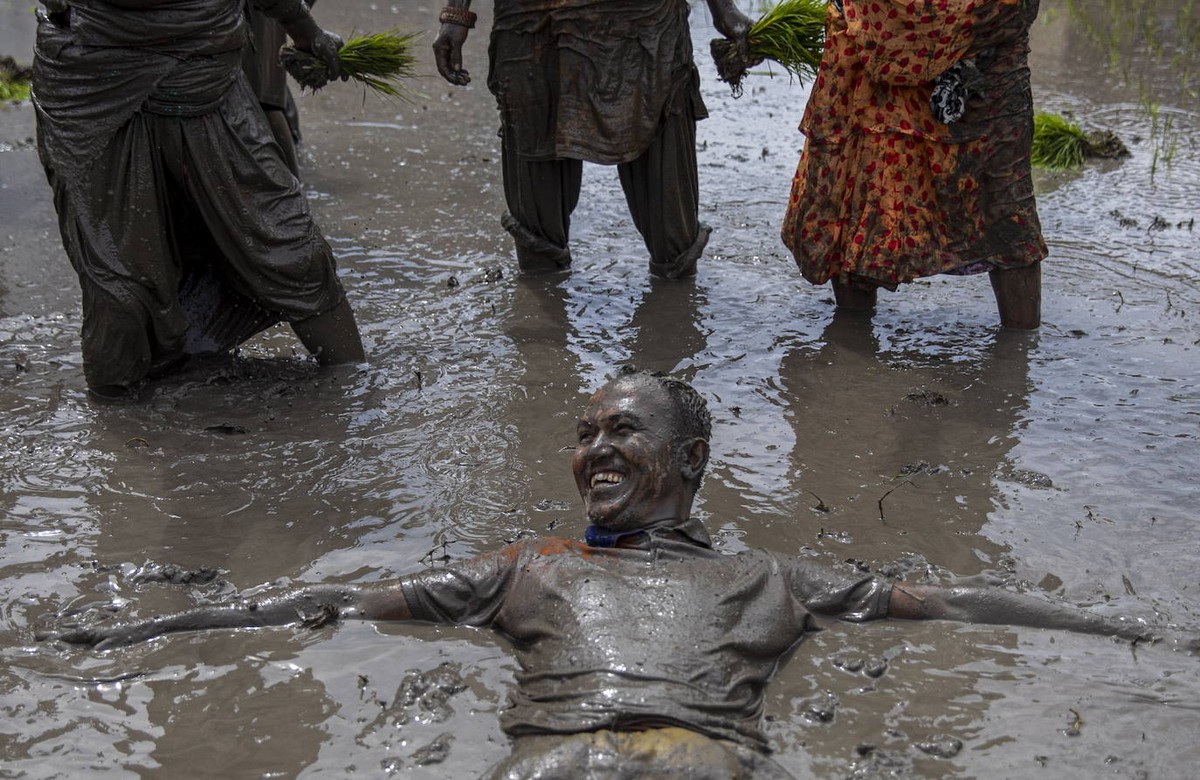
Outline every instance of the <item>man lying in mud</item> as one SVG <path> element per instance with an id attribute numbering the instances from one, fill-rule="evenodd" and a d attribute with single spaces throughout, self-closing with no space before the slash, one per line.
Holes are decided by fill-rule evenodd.
<path id="1" fill-rule="evenodd" d="M 312 586 L 234 605 L 201 608 L 133 623 L 72 628 L 52 636 L 67 642 L 107 648 L 143 641 L 171 632 L 284 625 L 323 626 L 340 618 L 425 621 L 491 627 L 511 638 L 520 670 L 500 725 L 513 741 L 512 753 L 486 775 L 493 778 L 686 776 L 700 778 L 787 778 L 789 773 L 772 760 L 760 725 L 765 689 L 778 663 L 817 626 L 814 614 L 858 622 L 884 618 L 939 619 L 1063 629 L 1137 640 L 1151 639 L 1146 625 L 1099 616 L 1066 604 L 997 589 L 895 583 L 856 571 L 839 572 L 805 559 L 762 549 L 726 555 L 713 549 L 703 525 L 689 514 L 708 459 L 711 421 L 704 399 L 687 383 L 650 374 L 625 372 L 597 391 L 580 420 L 572 470 L 590 522 L 584 542 L 554 538 L 526 538 L 492 553 L 371 586 Z"/>

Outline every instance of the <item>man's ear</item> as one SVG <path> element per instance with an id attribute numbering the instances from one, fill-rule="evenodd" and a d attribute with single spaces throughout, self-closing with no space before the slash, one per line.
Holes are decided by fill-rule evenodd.
<path id="1" fill-rule="evenodd" d="M 701 438 L 696 437 L 686 442 L 684 446 L 685 459 L 681 467 L 682 476 L 689 482 L 696 480 L 698 476 L 702 474 L 708 462 L 710 449 L 708 442 Z"/>

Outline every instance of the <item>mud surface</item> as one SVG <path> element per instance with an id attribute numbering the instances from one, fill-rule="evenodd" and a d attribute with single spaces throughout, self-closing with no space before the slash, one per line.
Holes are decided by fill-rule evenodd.
<path id="1" fill-rule="evenodd" d="M 137 407 L 97 406 L 86 400 L 78 352 L 78 287 L 61 249 L 26 104 L 0 110 L 0 777 L 474 777 L 508 750 L 494 718 L 512 674 L 512 657 L 484 631 L 367 625 L 185 636 L 102 654 L 37 644 L 32 637 L 60 614 L 144 616 L 282 583 L 377 580 L 492 548 L 527 531 L 579 535 L 583 526 L 569 471 L 574 416 L 586 395 L 622 361 L 689 375 L 708 396 L 715 415 L 714 461 L 698 508 L 722 546 L 802 550 L 912 577 L 981 574 L 1158 623 L 1200 627 L 1197 504 L 1200 385 L 1200 151 L 1193 2 L 1044 1 L 1032 58 L 1036 103 L 1124 138 L 1133 155 L 1038 179 L 1039 205 L 1052 254 L 1045 267 L 1045 325 L 1036 336 L 999 333 L 987 278 L 933 279 L 884 296 L 872 323 L 833 318 L 829 291 L 803 283 L 776 236 L 802 139 L 796 131 L 807 90 L 782 78 L 750 77 L 740 101 L 716 80 L 707 52 L 713 32 L 702 3 L 692 17 L 711 118 L 699 125 L 702 211 L 715 232 L 694 282 L 652 284 L 613 169 L 589 167 L 573 230 L 576 268 L 567 276 L 521 279 L 497 217 L 502 208 L 495 107 L 484 86 L 488 3 L 467 46 L 473 85 L 457 90 L 435 78 L 430 55 L 416 104 L 384 103 L 346 84 L 301 98 L 303 172 L 316 214 L 334 246 L 372 358 L 367 368 L 320 372 L 284 330 L 154 388 Z M 818 777 L 1191 777 L 1199 760 L 1200 660 L 1182 653 L 1038 631 L 895 623 L 833 627 L 800 649 L 770 691 L 767 726 L 782 765 Z M 336 31 L 433 28 L 435 6 L 352 2 L 317 7 L 318 18 Z M 27 0 L 0 0 L 0 51 L 27 60 L 34 24 Z"/>

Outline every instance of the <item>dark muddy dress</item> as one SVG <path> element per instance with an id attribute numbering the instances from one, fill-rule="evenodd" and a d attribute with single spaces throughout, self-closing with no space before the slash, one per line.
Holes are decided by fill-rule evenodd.
<path id="1" fill-rule="evenodd" d="M 499 778 L 591 776 L 582 767 L 606 777 L 786 778 L 790 775 L 769 758 L 767 742 L 760 729 L 764 691 L 779 662 L 815 627 L 812 612 L 861 622 L 886 616 L 892 587 L 887 582 L 857 573 L 842 575 L 809 561 L 758 550 L 728 556 L 713 550 L 701 524 L 690 520 L 679 536 L 650 532 L 638 549 L 595 548 L 563 539 L 527 539 L 490 554 L 404 579 L 404 593 L 415 619 L 492 627 L 511 638 L 520 668 L 508 708 L 501 715 L 501 728 L 514 739 L 514 753 L 488 776 Z M 637 774 L 601 773 L 622 766 Z"/>
<path id="2" fill-rule="evenodd" d="M 272 127 L 277 142 L 283 147 L 284 155 L 293 173 L 299 176 L 296 160 L 296 147 L 301 141 L 298 108 L 288 84 L 287 73 L 279 59 L 279 50 L 288 42 L 286 33 L 280 25 L 261 11 L 252 7 L 249 18 L 251 43 L 243 51 L 243 68 L 251 88 L 265 112 L 279 111 L 285 119 L 287 134 L 283 135 L 280 128 Z"/>
<path id="3" fill-rule="evenodd" d="M 800 129 L 807 136 L 782 228 L 782 240 L 791 250 L 805 278 L 818 285 L 832 278 L 847 283 L 888 287 L 939 273 L 970 273 L 1022 267 L 1041 261 L 1047 254 L 1035 205 L 1030 163 L 1033 112 L 1027 61 L 1029 28 L 1038 13 L 1038 0 L 931 0 L 915 3 L 904 0 L 830 3 L 824 55 Z M 941 121 L 930 106 L 934 83 L 957 63 L 966 71 L 969 94 L 960 119 Z"/>
<path id="4" fill-rule="evenodd" d="M 344 300 L 332 252 L 313 221 L 299 184 L 282 160 L 265 119 L 240 67 L 247 35 L 243 4 L 237 0 L 165 0 L 146 10 L 127 10 L 96 0 L 39 22 L 34 67 L 34 102 L 37 114 L 39 153 L 54 194 L 64 246 L 81 282 L 83 306 L 82 347 L 86 379 L 91 387 L 129 386 L 186 355 L 224 352 L 275 322 L 304 320 L 332 309 Z M 306 12 L 299 0 L 253 0 L 267 14 L 286 21 Z"/>
<path id="5" fill-rule="evenodd" d="M 490 48 L 489 86 L 500 109 L 504 184 L 508 210 L 502 222 L 518 245 L 518 255 L 565 267 L 571 260 L 568 244 L 570 216 L 578 201 L 583 161 L 617 165 L 631 215 L 650 253 L 652 272 L 672 278 L 692 273 L 710 232 L 699 223 L 694 122 L 708 115 L 698 90 L 699 76 L 693 61 L 686 0 L 496 0 Z"/>

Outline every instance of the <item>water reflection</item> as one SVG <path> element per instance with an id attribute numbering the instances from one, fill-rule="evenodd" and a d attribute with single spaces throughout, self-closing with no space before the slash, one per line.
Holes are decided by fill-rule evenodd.
<path id="1" fill-rule="evenodd" d="M 802 345 L 785 354 L 780 372 L 796 444 L 790 457 L 799 501 L 808 525 L 818 524 L 829 534 L 825 543 L 841 557 L 918 555 L 961 575 L 1000 565 L 1003 549 L 982 542 L 979 533 L 996 507 L 994 481 L 996 474 L 1012 471 L 1006 456 L 1019 440 L 1020 423 L 1030 395 L 1029 353 L 1037 347 L 1037 335 L 1001 329 L 993 334 L 978 333 L 944 341 L 919 336 L 907 345 L 908 334 L 891 331 L 885 348 L 869 317 L 841 310 L 832 316 L 817 349 Z"/>

